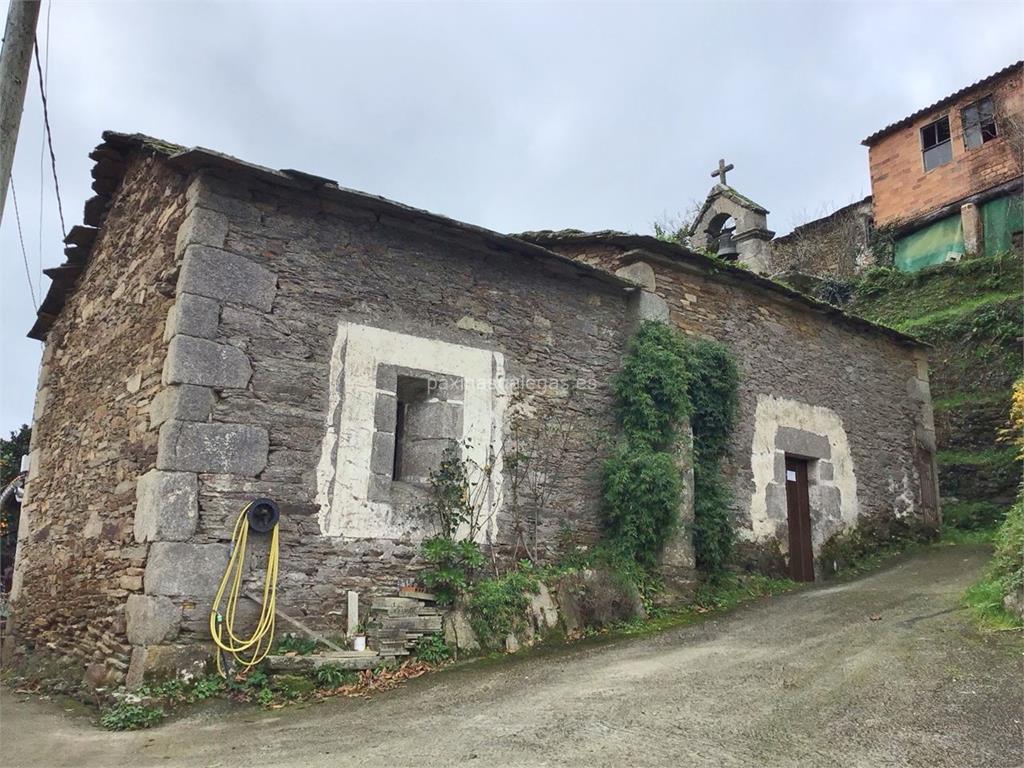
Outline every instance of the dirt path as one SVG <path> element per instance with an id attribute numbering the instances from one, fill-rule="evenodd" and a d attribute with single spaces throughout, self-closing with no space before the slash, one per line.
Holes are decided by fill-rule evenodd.
<path id="1" fill-rule="evenodd" d="M 843 766 L 1010 767 L 1024 763 L 1021 639 L 1018 632 L 979 636 L 957 605 L 960 594 L 980 574 L 986 551 L 976 547 L 932 548 L 860 581 L 803 591 L 741 610 L 724 618 L 640 640 L 624 640 L 470 665 L 415 681 L 404 688 L 366 701 L 339 700 L 271 713 L 207 711 L 151 731 L 123 734 L 106 733 L 48 703 L 3 694 L 0 760 L 5 766 L 401 766 Z"/>

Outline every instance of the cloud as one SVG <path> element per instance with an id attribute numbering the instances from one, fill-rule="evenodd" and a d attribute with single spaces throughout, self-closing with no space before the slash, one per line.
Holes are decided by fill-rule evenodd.
<path id="1" fill-rule="evenodd" d="M 147 132 L 169 140 L 206 146 L 274 167 L 293 167 L 337 179 L 340 183 L 507 232 L 548 227 L 611 228 L 647 232 L 653 220 L 705 196 L 719 156 L 737 164 L 729 181 L 772 211 L 768 222 L 781 233 L 830 202 L 841 205 L 869 192 L 863 135 L 1019 58 L 1016 26 L 990 22 L 1013 8 L 951 3 L 930 14 L 920 4 L 748 3 L 509 4 L 57 3 L 52 10 L 49 57 L 51 119 L 68 227 L 78 222 L 90 189 L 88 153 L 105 129 Z M 40 345 L 23 338 L 34 318 L 10 201 L 0 231 L 5 369 L 0 397 L 0 431 L 30 419 Z M 53 195 L 45 174 L 41 229 L 39 223 L 41 123 L 37 85 L 32 79 L 14 171 L 33 281 L 38 279 L 40 244 L 44 267 L 63 260 Z"/>

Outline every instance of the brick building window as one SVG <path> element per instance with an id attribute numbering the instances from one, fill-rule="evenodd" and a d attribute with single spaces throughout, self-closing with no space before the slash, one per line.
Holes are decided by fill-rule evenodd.
<path id="1" fill-rule="evenodd" d="M 951 161 L 952 155 L 949 119 L 947 115 L 925 126 L 921 130 L 922 147 L 925 172 L 937 167 L 943 165 Z"/>
<path id="2" fill-rule="evenodd" d="M 964 108 L 962 114 L 965 148 L 970 149 L 979 147 L 983 144 L 998 137 L 997 131 L 993 100 L 990 95 Z"/>

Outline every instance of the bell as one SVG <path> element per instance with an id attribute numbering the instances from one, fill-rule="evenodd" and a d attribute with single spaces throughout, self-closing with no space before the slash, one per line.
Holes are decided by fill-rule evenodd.
<path id="1" fill-rule="evenodd" d="M 738 256 L 738 251 L 735 243 L 733 239 L 731 230 L 723 230 L 718 239 L 718 246 L 716 254 L 720 258 L 727 260 L 737 260 Z"/>

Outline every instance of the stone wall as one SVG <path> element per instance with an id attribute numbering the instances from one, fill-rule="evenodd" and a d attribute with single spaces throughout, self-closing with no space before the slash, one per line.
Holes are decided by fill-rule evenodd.
<path id="1" fill-rule="evenodd" d="M 750 543 L 778 541 L 786 552 L 786 517 L 784 487 L 779 489 L 780 457 L 787 450 L 815 461 L 811 495 L 815 555 L 826 538 L 861 519 L 878 517 L 904 519 L 912 528 L 937 526 L 934 462 L 935 440 L 925 358 L 921 349 L 900 344 L 879 333 L 864 332 L 726 274 L 622 246 L 591 241 L 574 245 L 570 236 L 563 243 L 546 242 L 546 246 L 612 272 L 645 259 L 654 269 L 657 293 L 669 304 L 672 322 L 688 334 L 714 338 L 726 344 L 737 357 L 740 374 L 740 411 L 729 457 L 722 468 L 733 484 L 735 519 L 742 539 Z"/>
<path id="2" fill-rule="evenodd" d="M 206 641 L 209 605 L 226 560 L 233 523 L 243 503 L 258 495 L 278 500 L 282 513 L 278 607 L 309 626 L 337 633 L 345 626 L 346 590 L 355 590 L 364 598 L 393 593 L 398 583 L 414 580 L 421 566 L 418 543 L 427 532 L 371 516 L 359 527 L 330 513 L 326 477 L 347 470 L 362 428 L 334 417 L 369 390 L 373 449 L 387 430 L 374 408 L 394 404 L 397 392 L 378 377 L 425 370 L 448 375 L 449 348 L 483 352 L 502 361 L 502 433 L 507 442 L 519 436 L 559 434 L 538 444 L 547 454 L 530 479 L 547 482 L 543 510 L 523 498 L 517 528 L 507 473 L 497 521 L 491 534 L 501 556 L 513 553 L 520 535 L 536 557 L 549 558 L 564 535 L 585 543 L 597 537 L 602 436 L 613 429 L 610 380 L 619 367 L 636 305 L 622 285 L 576 266 L 499 250 L 468 238 L 432 234 L 394 218 L 245 178 L 204 172 L 190 182 L 186 218 L 176 241 L 182 264 L 175 305 L 168 311 L 165 388 L 152 409 L 152 429 L 160 431 L 156 468 L 140 482 L 136 537 L 153 542 L 145 576 L 145 593 L 129 605 L 129 633 L 137 640 L 132 675 L 188 655 L 195 641 Z M 409 494 L 403 505 L 373 506 L 375 490 L 362 509 L 400 518 L 425 500 L 422 490 L 397 482 L 393 494 Z M 267 539 L 253 535 L 250 555 L 256 567 L 246 588 L 257 591 Z M 348 386 L 379 358 L 383 362 L 365 389 Z M 407 363 L 380 356 L 395 346 L 419 358 Z M 393 337 L 422 339 L 422 343 L 395 344 Z M 352 329 L 361 329 L 359 355 Z M 451 395 L 469 408 L 469 395 Z M 383 533 L 366 537 L 367 525 Z"/>
<path id="3" fill-rule="evenodd" d="M 774 275 L 791 271 L 823 277 L 852 278 L 875 263 L 871 248 L 872 203 L 870 197 L 844 207 L 826 216 L 797 227 L 790 233 L 771 241 L 770 273 Z"/>
<path id="4" fill-rule="evenodd" d="M 49 332 L 42 362 L 32 436 L 31 467 L 21 522 L 12 605 L 14 632 L 24 646 L 67 656 L 90 665 L 92 681 L 116 680 L 127 670 L 130 648 L 123 609 L 127 598 L 142 591 L 147 546 L 134 541 L 133 530 L 137 477 L 152 469 L 157 453 L 157 435 L 149 430 L 147 411 L 160 386 L 164 360 L 163 321 L 173 300 L 175 235 L 184 215 L 183 180 L 153 157 L 136 157 L 128 166 L 79 285 Z"/>

